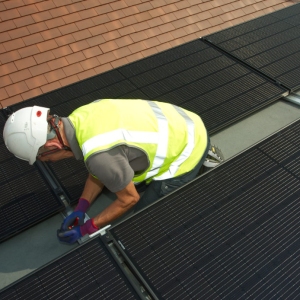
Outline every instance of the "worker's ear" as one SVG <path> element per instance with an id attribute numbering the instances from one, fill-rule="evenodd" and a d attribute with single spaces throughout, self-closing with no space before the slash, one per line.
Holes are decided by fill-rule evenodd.
<path id="1" fill-rule="evenodd" d="M 62 146 L 59 141 L 55 138 L 49 140 L 45 143 L 44 147 L 57 147 L 55 148 L 61 149 L 63 148 L 63 144 Z"/>

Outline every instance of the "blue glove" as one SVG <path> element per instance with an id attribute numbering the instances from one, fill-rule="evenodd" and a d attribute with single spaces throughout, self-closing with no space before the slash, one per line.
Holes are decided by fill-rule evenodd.
<path id="1" fill-rule="evenodd" d="M 81 211 L 75 211 L 70 214 L 70 215 L 65 218 L 62 224 L 61 229 L 62 231 L 66 231 L 72 229 L 72 227 L 79 225 L 83 225 L 84 223 L 85 213 Z"/>
<path id="2" fill-rule="evenodd" d="M 68 230 L 61 230 L 63 229 L 57 230 L 57 236 L 60 242 L 71 244 L 75 243 L 78 239 L 82 237 L 80 226 L 74 226 L 76 227 L 72 227 L 72 229 Z"/>

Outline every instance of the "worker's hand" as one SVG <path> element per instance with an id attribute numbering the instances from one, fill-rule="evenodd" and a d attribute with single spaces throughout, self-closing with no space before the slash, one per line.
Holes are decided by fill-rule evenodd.
<path id="1" fill-rule="evenodd" d="M 62 226 L 58 231 L 57 229 L 57 234 L 58 240 L 62 242 L 71 244 L 75 243 L 78 239 L 87 234 L 91 234 L 99 230 L 99 228 L 95 225 L 94 220 L 95 219 L 89 219 L 88 221 L 81 226 L 75 226 L 71 228 L 63 229 L 63 223 Z"/>
<path id="2" fill-rule="evenodd" d="M 87 199 L 81 198 L 80 198 L 78 202 L 78 204 L 74 210 L 75 211 L 68 216 L 67 216 L 64 221 L 61 228 L 64 231 L 70 229 L 75 226 L 84 224 L 85 214 L 90 205 L 90 204 Z"/>
<path id="3" fill-rule="evenodd" d="M 71 244 L 75 243 L 78 239 L 82 237 L 80 226 L 76 226 L 69 230 L 65 230 L 65 231 L 61 229 L 57 230 L 57 236 L 60 242 Z"/>
<path id="4" fill-rule="evenodd" d="M 62 224 L 61 229 L 62 231 L 66 231 L 72 229 L 72 227 L 79 225 L 83 225 L 84 223 L 85 213 L 81 211 L 75 211 L 70 214 L 70 215 L 65 218 Z"/>

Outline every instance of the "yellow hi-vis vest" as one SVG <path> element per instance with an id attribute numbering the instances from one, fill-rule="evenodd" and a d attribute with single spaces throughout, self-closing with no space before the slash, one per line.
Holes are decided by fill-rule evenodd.
<path id="1" fill-rule="evenodd" d="M 85 162 L 91 155 L 111 149 L 119 145 L 126 145 L 130 147 L 135 147 L 147 154 L 149 165 L 148 169 L 141 174 L 136 175 L 133 179 L 134 182 L 141 182 L 145 180 L 148 184 L 151 180 L 162 180 L 179 176 L 193 169 L 201 159 L 207 147 L 207 131 L 202 121 L 199 116 L 193 113 L 176 106 L 166 103 L 142 100 L 127 100 L 103 99 L 81 107 L 75 110 L 69 117 L 75 129 L 76 137 L 84 157 Z"/>

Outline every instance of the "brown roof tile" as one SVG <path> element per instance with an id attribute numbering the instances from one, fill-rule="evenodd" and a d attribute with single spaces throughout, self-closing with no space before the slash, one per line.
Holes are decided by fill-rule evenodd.
<path id="1" fill-rule="evenodd" d="M 33 20 L 32 16 L 23 16 L 25 17 L 18 18 L 13 20 L 13 21 L 17 27 L 20 27 L 28 25 L 33 24 L 35 23 L 34 18 Z"/>
<path id="2" fill-rule="evenodd" d="M 7 86 L 11 84 L 12 84 L 13 81 L 11 79 L 9 75 L 5 75 L 5 76 L 0 77 L 0 88 Z"/>
<path id="3" fill-rule="evenodd" d="M 27 46 L 39 43 L 43 41 L 44 41 L 44 40 L 41 34 L 39 33 L 35 33 L 37 34 L 33 34 L 26 37 L 22 38 L 22 43 L 26 45 Z M 17 47 L 20 48 L 22 47 Z"/>
<path id="4" fill-rule="evenodd" d="M 214 32 L 291 5 L 292 1 L 278 0 L 162 0 L 49 0 L 45 1 L 35 0 L 9 0 L 0 2 L 0 16 L 1 20 L 0 33 L 0 88 L 4 89 L 0 101 L 2 106 L 15 101 L 21 101 L 29 98 L 72 83 L 170 48 Z"/>
<path id="5" fill-rule="evenodd" d="M 15 83 L 20 81 L 25 80 L 32 77 L 32 76 L 28 69 L 26 69 L 16 72 L 13 73 L 9 75 L 11 79 L 12 82 Z"/>
<path id="6" fill-rule="evenodd" d="M 50 69 L 47 63 L 42 63 L 44 64 L 37 65 L 29 68 L 30 73 L 31 71 L 32 76 L 35 76 L 43 74 L 49 71 L 50 71 Z"/>
<path id="7" fill-rule="evenodd" d="M 61 86 L 60 82 L 57 81 L 46 85 L 41 86 L 42 92 L 45 93 L 49 92 L 56 89 L 60 88 Z"/>
<path id="8" fill-rule="evenodd" d="M 21 94 L 22 98 L 22 100 L 26 100 L 40 95 L 43 93 L 41 89 L 42 88 L 35 88 Z M 19 100 L 18 102 L 20 102 Z"/>
<path id="9" fill-rule="evenodd" d="M 21 56 L 17 50 L 15 50 L 13 51 L 7 52 L 3 54 L 0 55 L 0 60 L 1 64 L 5 64 L 9 62 L 11 62 L 17 60 L 21 58 Z"/>
<path id="10" fill-rule="evenodd" d="M 6 91 L 9 97 L 11 97 L 22 93 L 28 91 L 28 88 L 24 81 L 20 81 L 20 82 L 10 85 L 6 87 L 5 88 Z"/>

